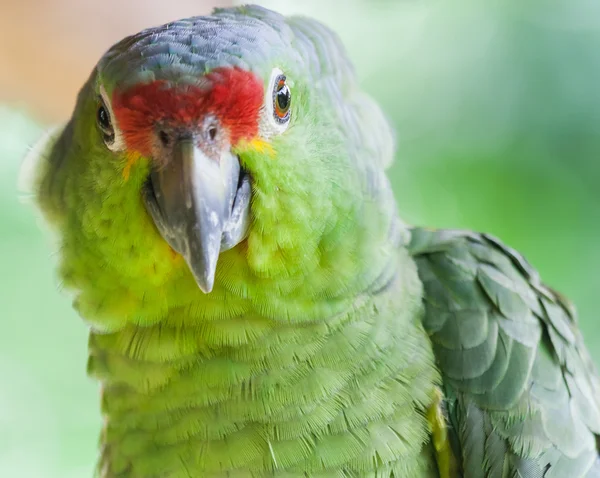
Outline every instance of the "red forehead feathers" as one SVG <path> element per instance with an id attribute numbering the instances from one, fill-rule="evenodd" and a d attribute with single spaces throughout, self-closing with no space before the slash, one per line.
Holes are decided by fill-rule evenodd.
<path id="1" fill-rule="evenodd" d="M 198 125 L 207 114 L 214 114 L 229 133 L 231 144 L 236 144 L 239 140 L 253 138 L 258 132 L 259 111 L 264 97 L 262 81 L 255 75 L 239 68 L 219 68 L 205 76 L 206 84 L 201 86 L 189 85 L 178 87 L 169 86 L 165 81 L 157 81 L 132 87 L 124 92 L 114 91 L 112 102 L 114 111 L 119 127 L 123 133 L 127 149 L 149 155 L 150 139 L 154 131 L 154 125 L 158 122 L 169 122 L 176 125 L 189 126 Z"/>

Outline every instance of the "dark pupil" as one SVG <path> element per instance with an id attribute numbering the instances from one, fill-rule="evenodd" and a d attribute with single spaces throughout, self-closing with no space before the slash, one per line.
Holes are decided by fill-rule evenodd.
<path id="1" fill-rule="evenodd" d="M 290 93 L 287 85 L 283 85 L 277 92 L 277 105 L 280 110 L 285 111 L 289 108 L 290 100 Z"/>
<path id="2" fill-rule="evenodd" d="M 111 128 L 110 119 L 108 114 L 106 110 L 103 106 L 100 106 L 98 110 L 98 120 L 99 124 L 103 130 L 110 130 Z"/>

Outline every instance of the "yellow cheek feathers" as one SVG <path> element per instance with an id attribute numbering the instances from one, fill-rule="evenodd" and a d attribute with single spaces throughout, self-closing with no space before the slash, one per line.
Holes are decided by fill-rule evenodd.
<path id="1" fill-rule="evenodd" d="M 265 155 L 273 159 L 275 158 L 275 151 L 271 144 L 265 140 L 259 137 L 257 137 L 249 141 L 243 141 L 239 143 L 234 149 L 240 152 L 256 152 L 262 155 Z"/>
<path id="2" fill-rule="evenodd" d="M 250 143 L 251 147 L 259 153 L 268 155 L 269 157 L 274 158 L 275 152 L 271 144 L 260 138 L 254 138 Z"/>
<path id="3" fill-rule="evenodd" d="M 132 166 L 142 157 L 140 153 L 133 151 L 126 154 L 127 160 L 126 158 L 126 163 L 123 169 L 122 174 L 126 183 L 129 179 L 130 175 Z"/>
<path id="4" fill-rule="evenodd" d="M 243 151 L 254 151 L 260 154 L 265 155 L 273 159 L 275 158 L 275 151 L 271 144 L 260 137 L 257 137 L 249 141 L 240 142 L 235 148 L 236 150 Z M 130 179 L 131 169 L 135 163 L 139 161 L 142 155 L 136 151 L 126 152 L 126 161 L 122 173 L 123 178 L 126 182 Z"/>

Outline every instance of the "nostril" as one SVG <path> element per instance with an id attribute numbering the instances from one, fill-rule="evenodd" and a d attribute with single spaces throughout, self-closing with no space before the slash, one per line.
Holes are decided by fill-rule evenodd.
<path id="1" fill-rule="evenodd" d="M 210 125 L 207 131 L 209 139 L 212 141 L 214 141 L 217 135 L 218 130 L 216 125 Z"/>
<path id="2" fill-rule="evenodd" d="M 161 142 L 165 147 L 169 145 L 170 141 L 170 137 L 169 136 L 164 130 L 160 130 L 158 135 Z"/>

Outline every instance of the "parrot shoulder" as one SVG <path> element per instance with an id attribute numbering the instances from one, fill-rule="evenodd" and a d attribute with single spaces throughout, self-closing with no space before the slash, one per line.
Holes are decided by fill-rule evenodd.
<path id="1" fill-rule="evenodd" d="M 489 235 L 466 231 L 413 228 L 409 250 L 415 261 L 424 287 L 424 326 L 431 339 L 437 364 L 442 374 L 445 406 L 454 454 L 458 457 L 465 477 L 568 477 L 577 478 L 600 476 L 600 462 L 598 458 L 598 436 L 600 432 L 600 380 L 579 331 L 575 309 L 565 297 L 543 284 L 538 273 L 520 254 Z"/>

